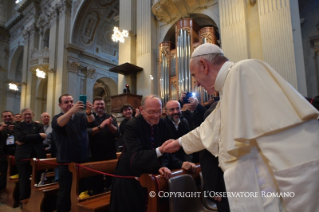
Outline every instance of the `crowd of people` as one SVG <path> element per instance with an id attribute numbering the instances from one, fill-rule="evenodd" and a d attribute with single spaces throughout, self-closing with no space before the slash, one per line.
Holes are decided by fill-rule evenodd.
<path id="1" fill-rule="evenodd" d="M 80 163 L 116 159 L 116 152 L 122 151 L 115 174 L 121 176 L 139 176 L 144 173 L 159 173 L 168 179 L 172 169 L 184 169 L 191 172 L 195 169 L 195 163 L 200 162 L 204 179 L 204 190 L 220 192 L 229 191 L 240 191 L 234 182 L 242 183 L 241 189 L 261 191 L 269 189 L 279 191 L 287 191 L 285 185 L 298 194 L 299 186 L 305 183 L 302 178 L 296 181 L 288 178 L 293 173 L 318 176 L 318 168 L 314 165 L 318 160 L 318 111 L 319 97 L 309 98 L 309 102 L 290 86 L 266 63 L 254 60 L 243 61 L 236 64 L 228 61 L 220 48 L 212 44 L 204 44 L 196 49 L 192 56 L 190 66 L 191 73 L 199 86 L 201 85 L 211 94 L 219 93 L 221 101 L 210 100 L 208 105 L 202 106 L 194 96 L 184 102 L 185 93 L 181 93 L 180 100 L 170 100 L 163 106 L 160 97 L 153 94 L 143 97 L 140 107 L 133 111 L 131 104 L 125 104 L 120 108 L 124 118 L 119 127 L 115 117 L 105 112 L 105 103 L 102 97 L 95 97 L 92 102 L 74 102 L 72 95 L 63 94 L 57 101 L 62 111 L 51 119 L 47 112 L 41 113 L 41 123 L 33 120 L 33 111 L 29 108 L 22 109 L 20 114 L 14 114 L 10 111 L 3 111 L 0 129 L 0 189 L 4 189 L 6 185 L 7 155 L 15 155 L 19 179 L 20 201 L 30 197 L 30 183 L 29 178 L 32 170 L 28 158 L 45 158 L 47 152 L 56 158 L 59 165 L 55 173 L 55 181 L 59 181 L 59 192 L 57 202 L 57 211 L 71 211 L 70 195 L 72 182 L 72 174 L 64 164 L 72 162 Z M 146 198 L 147 192 L 135 179 L 111 178 L 100 175 L 81 182 L 81 191 L 89 190 L 90 196 L 111 190 L 111 198 L 110 211 L 144 211 L 147 206 Z M 317 207 L 316 203 L 307 204 L 296 202 L 267 198 L 253 204 L 226 197 L 215 197 L 208 200 L 217 203 L 218 211 L 252 211 L 251 207 L 273 211 L 280 211 L 284 208 L 289 209 L 293 207 L 304 209 Z M 242 170 L 252 176 L 256 175 L 254 187 L 242 175 Z M 299 150 L 304 152 L 303 156 L 297 160 L 292 152 Z M 261 178 L 269 182 L 267 186 L 258 184 Z M 302 135 L 309 143 L 298 144 Z M 312 183 L 313 189 L 318 188 L 318 183 Z M 254 173 L 258 169 L 267 174 Z M 290 146 L 289 152 L 282 146 Z M 164 106 L 166 113 L 162 119 Z M 310 172 L 308 167 L 313 167 Z"/>

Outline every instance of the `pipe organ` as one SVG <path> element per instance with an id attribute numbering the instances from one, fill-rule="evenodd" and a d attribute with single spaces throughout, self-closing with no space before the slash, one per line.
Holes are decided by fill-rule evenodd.
<path id="1" fill-rule="evenodd" d="M 205 27 L 201 28 L 190 18 L 182 18 L 175 25 L 175 44 L 166 40 L 159 45 L 160 65 L 160 84 L 160 96 L 164 106 L 168 100 L 173 99 L 178 100 L 180 92 L 184 91 L 195 92 L 200 104 L 208 101 L 210 97 L 204 88 L 197 87 L 195 80 L 190 74 L 189 65 L 191 55 L 194 49 L 199 45 L 207 42 L 217 44 L 217 40 L 214 27 Z"/>

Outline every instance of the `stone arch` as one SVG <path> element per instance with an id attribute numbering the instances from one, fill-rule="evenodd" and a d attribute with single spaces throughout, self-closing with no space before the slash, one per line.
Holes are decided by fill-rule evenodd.
<path id="1" fill-rule="evenodd" d="M 47 49 L 51 48 L 49 46 L 50 41 L 49 43 L 50 35 L 50 28 L 47 28 L 44 33 L 43 38 L 43 42 L 42 46 L 43 44 L 42 48 L 49 48 Z"/>
<path id="2" fill-rule="evenodd" d="M 35 115 L 35 120 L 40 120 L 40 117 L 41 113 L 46 111 L 47 97 L 47 92 L 48 82 L 47 77 L 44 79 L 37 79 L 36 86 L 36 93 L 34 113 Z"/>
<path id="3" fill-rule="evenodd" d="M 101 77 L 95 81 L 93 88 L 93 99 L 97 96 L 101 96 L 104 100 L 105 101 L 106 109 L 107 113 L 111 113 L 111 107 L 110 109 L 111 103 L 111 96 L 113 95 L 117 95 L 118 93 L 118 88 L 117 84 L 112 78 L 106 77 Z"/>
<path id="4" fill-rule="evenodd" d="M 80 5 L 75 17 L 73 26 L 71 33 L 71 42 L 77 46 L 85 49 L 85 51 L 93 55 L 99 56 L 107 61 L 118 63 L 118 43 L 114 43 L 111 38 L 112 32 L 114 26 L 118 25 L 118 22 L 113 18 L 119 15 L 119 0 L 86 0 Z"/>
<path id="5" fill-rule="evenodd" d="M 214 27 L 218 33 L 219 35 L 219 20 L 217 16 L 213 18 L 205 14 L 199 13 L 194 13 L 189 16 L 193 19 L 194 23 L 195 22 L 201 27 L 199 28 L 206 27 Z M 170 41 L 174 43 L 175 43 L 175 25 L 178 20 L 169 25 L 166 30 L 163 34 L 163 38 L 160 42 L 166 41 Z"/>
<path id="6" fill-rule="evenodd" d="M 8 79 L 21 82 L 22 78 L 22 72 L 23 58 L 24 46 L 18 46 L 16 50 L 14 52 L 11 58 L 8 74 Z"/>

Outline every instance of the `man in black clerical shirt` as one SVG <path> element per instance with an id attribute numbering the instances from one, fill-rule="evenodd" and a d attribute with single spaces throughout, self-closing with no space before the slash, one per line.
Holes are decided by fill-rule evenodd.
<path id="1" fill-rule="evenodd" d="M 98 161 L 105 160 L 116 159 L 116 147 L 115 138 L 119 134 L 117 122 L 115 117 L 105 112 L 105 103 L 102 97 L 95 97 L 93 100 L 93 106 L 95 121 L 94 120 L 95 127 L 88 129 L 90 145 L 91 155 L 90 161 L 94 161 Z M 100 175 L 92 177 L 92 184 L 93 194 L 102 193 L 104 189 L 103 182 L 103 175 Z M 107 178 L 107 187 L 111 185 L 112 178 Z"/>
<path id="2" fill-rule="evenodd" d="M 13 113 L 10 111 L 3 111 L 2 113 L 2 117 L 3 123 L 0 124 L 0 191 L 6 188 L 6 177 L 8 164 L 7 160 L 6 155 L 14 155 L 15 147 L 15 143 L 13 135 L 13 126 L 14 128 L 13 122 L 14 116 L 13 118 Z"/>
<path id="3" fill-rule="evenodd" d="M 30 181 L 29 179 L 32 172 L 32 168 L 29 161 L 26 159 L 34 158 L 32 157 L 39 158 L 46 158 L 45 150 L 43 145 L 43 141 L 46 137 L 46 134 L 44 132 L 43 125 L 32 120 L 34 115 L 31 109 L 26 108 L 21 111 L 23 122 L 18 123 L 14 125 L 14 133 L 13 133 L 16 145 L 15 158 L 18 170 L 19 176 L 20 200 L 26 199 L 30 197 L 31 188 L 30 187 Z"/>
<path id="4" fill-rule="evenodd" d="M 122 115 L 124 118 L 120 124 L 120 128 L 119 126 L 120 132 L 119 145 L 122 146 L 123 146 L 124 142 L 124 138 L 125 126 L 128 121 L 133 117 L 133 106 L 132 108 L 131 104 L 124 104 L 123 106 L 122 104 L 120 111 Z"/>
<path id="5" fill-rule="evenodd" d="M 75 162 L 79 163 L 88 162 L 90 156 L 88 135 L 87 130 L 88 127 L 93 126 L 95 117 L 91 113 L 92 105 L 89 101 L 85 102 L 79 101 L 74 104 L 73 97 L 67 93 L 59 97 L 59 105 L 62 111 L 62 112 L 54 116 L 52 122 L 52 127 L 54 131 L 54 141 L 56 145 L 57 153 L 56 157 L 58 163 L 64 163 Z M 58 165 L 59 173 L 59 191 L 57 203 L 57 211 L 62 212 L 71 211 L 71 202 L 70 197 L 72 181 L 72 173 L 68 170 L 68 166 L 64 165 Z M 81 112 L 84 108 L 86 103 L 86 113 Z"/>
<path id="6" fill-rule="evenodd" d="M 171 173 L 169 169 L 161 165 L 160 157 L 162 156 L 162 143 L 167 140 L 165 130 L 165 121 L 161 119 L 162 109 L 162 104 L 160 98 L 154 95 L 143 97 L 140 108 L 141 114 L 128 121 L 125 128 L 123 153 L 119 159 L 116 174 L 124 176 L 134 176 L 138 177 L 144 173 L 155 173 L 159 172 L 164 175 L 164 177 L 169 178 Z M 145 211 L 148 194 L 146 189 L 142 187 L 138 181 L 134 179 L 114 178 L 111 195 L 111 199 L 110 212 L 124 212 L 122 211 L 138 212 Z"/>
<path id="7" fill-rule="evenodd" d="M 166 130 L 168 134 L 168 137 L 172 139 L 176 139 L 186 134 L 190 131 L 189 126 L 187 120 L 183 117 L 181 115 L 181 110 L 180 103 L 175 100 L 171 100 L 167 102 L 165 107 L 167 116 L 165 118 L 166 126 Z M 186 170 L 193 171 L 195 168 L 195 164 L 191 162 L 192 160 L 192 155 L 187 155 L 182 148 L 180 150 L 174 153 L 170 154 L 168 154 L 168 157 L 166 161 L 164 157 L 163 159 L 163 163 L 162 165 L 171 169 L 178 169 L 182 168 Z"/>

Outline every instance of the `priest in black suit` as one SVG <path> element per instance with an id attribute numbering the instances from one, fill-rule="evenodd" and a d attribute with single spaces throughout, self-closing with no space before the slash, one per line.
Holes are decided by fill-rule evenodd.
<path id="1" fill-rule="evenodd" d="M 162 155 L 162 143 L 167 140 L 165 130 L 165 121 L 161 119 L 162 111 L 162 104 L 160 98 L 154 95 L 150 95 L 143 98 L 140 107 L 141 114 L 129 120 L 125 126 L 124 143 L 123 151 L 121 156 L 119 159 L 116 174 L 124 176 L 134 176 L 138 177 L 144 173 L 156 173 L 160 172 L 166 178 L 170 177 L 171 172 L 167 167 L 162 167 L 160 159 Z M 111 201 L 110 212 L 121 212 L 125 211 L 136 212 L 141 212 L 146 210 L 148 194 L 146 189 L 142 187 L 138 181 L 134 179 L 114 178 L 111 196 Z"/>
<path id="2" fill-rule="evenodd" d="M 21 111 L 23 121 L 15 125 L 13 134 L 17 145 L 16 144 L 15 158 L 18 170 L 19 176 L 20 200 L 26 199 L 30 197 L 31 188 L 30 187 L 30 183 L 29 179 L 32 171 L 32 168 L 28 159 L 34 158 L 46 158 L 46 153 L 43 145 L 43 141 L 46 137 L 43 126 L 42 124 L 35 122 L 32 119 L 34 115 L 31 109 L 26 108 Z"/>
<path id="3" fill-rule="evenodd" d="M 179 102 L 175 100 L 171 100 L 167 102 L 165 107 L 167 116 L 165 117 L 166 127 L 166 133 L 168 133 L 168 137 L 171 139 L 176 139 L 186 134 L 190 131 L 188 122 L 181 114 L 181 107 Z M 174 153 L 170 154 L 168 154 L 168 157 L 164 157 L 162 160 L 163 164 L 162 165 L 169 168 L 170 169 L 180 169 L 182 168 L 188 171 L 192 171 L 194 170 L 196 166 L 192 161 L 192 154 L 188 155 L 186 154 L 182 148 L 180 150 Z"/>

